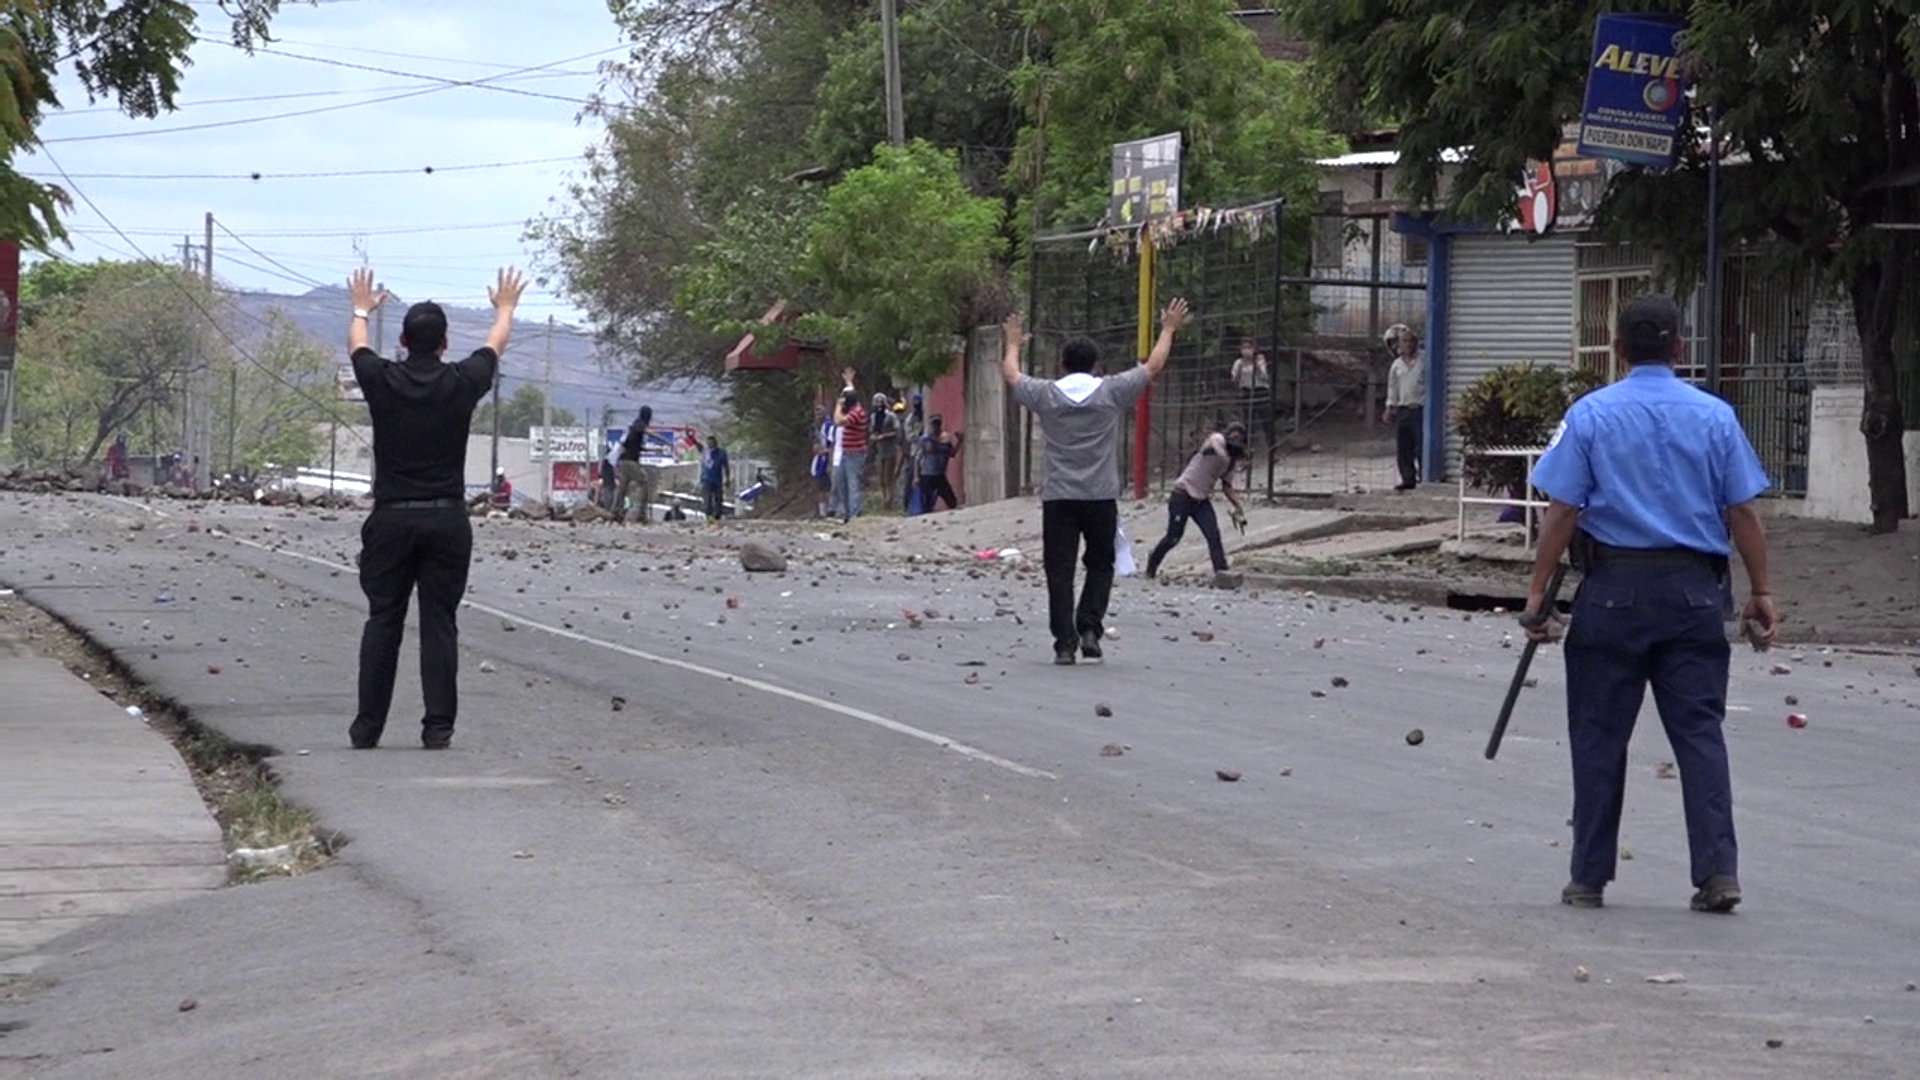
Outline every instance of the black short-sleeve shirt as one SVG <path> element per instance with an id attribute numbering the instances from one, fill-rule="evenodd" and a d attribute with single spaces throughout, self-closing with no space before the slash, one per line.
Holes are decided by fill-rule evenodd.
<path id="1" fill-rule="evenodd" d="M 482 347 L 461 361 L 446 363 L 433 356 L 412 356 L 401 362 L 389 362 L 367 347 L 355 351 L 350 359 L 371 414 L 374 432 L 374 500 L 381 501 L 464 497 L 467 440 L 475 407 L 492 388 L 500 359 L 492 349 Z"/>

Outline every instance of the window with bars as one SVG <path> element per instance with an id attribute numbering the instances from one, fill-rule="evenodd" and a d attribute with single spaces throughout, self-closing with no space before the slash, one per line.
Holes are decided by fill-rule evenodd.
<path id="1" fill-rule="evenodd" d="M 1625 304 L 1651 288 L 1651 270 L 1644 269 L 1583 272 L 1577 277 L 1575 362 L 1578 367 L 1599 373 L 1609 383 L 1623 374 L 1625 366 L 1614 354 L 1613 343 L 1618 317 Z"/>

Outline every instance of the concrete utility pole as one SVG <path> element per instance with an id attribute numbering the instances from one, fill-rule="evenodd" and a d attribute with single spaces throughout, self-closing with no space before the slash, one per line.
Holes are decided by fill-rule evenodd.
<path id="1" fill-rule="evenodd" d="M 374 331 L 373 344 L 374 351 L 384 357 L 384 327 L 386 304 L 382 305 L 374 310 L 373 327 Z M 375 293 L 376 297 L 385 291 L 383 283 L 376 283 Z"/>
<path id="2" fill-rule="evenodd" d="M 195 406 L 195 426 L 192 434 L 193 482 L 196 491 L 210 491 L 213 461 L 214 435 L 214 407 L 215 395 L 212 356 L 208 353 L 201 356 L 193 374 Z M 211 319 L 211 307 L 214 287 L 213 264 L 214 255 L 213 240 L 215 221 L 213 213 L 209 211 L 204 215 L 204 242 L 202 270 Z"/>
<path id="3" fill-rule="evenodd" d="M 904 112 L 897 13 L 897 0 L 880 0 L 883 37 L 887 130 L 888 145 L 899 147 L 905 144 Z"/>
<path id="4" fill-rule="evenodd" d="M 543 408 L 543 439 L 546 444 L 541 466 L 541 490 L 543 502 L 550 502 L 553 455 L 553 440 L 551 435 L 553 390 L 553 367 L 552 336 L 554 317 L 550 315 L 547 324 L 545 343 Z"/>

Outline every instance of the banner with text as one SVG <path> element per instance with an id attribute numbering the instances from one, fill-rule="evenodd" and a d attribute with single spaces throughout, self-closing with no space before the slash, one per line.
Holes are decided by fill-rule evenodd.
<path id="1" fill-rule="evenodd" d="M 1597 21 L 1578 141 L 1578 152 L 1581 156 L 1607 158 L 1654 167 L 1672 167 L 1681 149 L 1681 134 L 1687 111 L 1680 42 L 1685 25 L 1656 15 L 1602 15 Z"/>
<path id="2" fill-rule="evenodd" d="M 537 461 L 592 461 L 596 457 L 592 448 L 593 432 L 585 427 L 547 427 L 535 426 L 530 429 L 530 459 Z"/>

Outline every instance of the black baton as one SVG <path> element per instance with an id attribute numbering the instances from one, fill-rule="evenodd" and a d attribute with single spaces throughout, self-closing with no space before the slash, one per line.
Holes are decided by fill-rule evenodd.
<path id="1" fill-rule="evenodd" d="M 1485 759 L 1492 760 L 1496 757 L 1539 643 L 1530 636 L 1520 656 L 1517 667 L 1502 704 L 1485 750 Z M 1550 581 L 1542 608 L 1522 615 L 1519 620 L 1521 627 L 1531 629 L 1544 625 L 1553 617 L 1558 594 L 1562 586 L 1567 567 L 1563 564 L 1557 566 Z"/>

